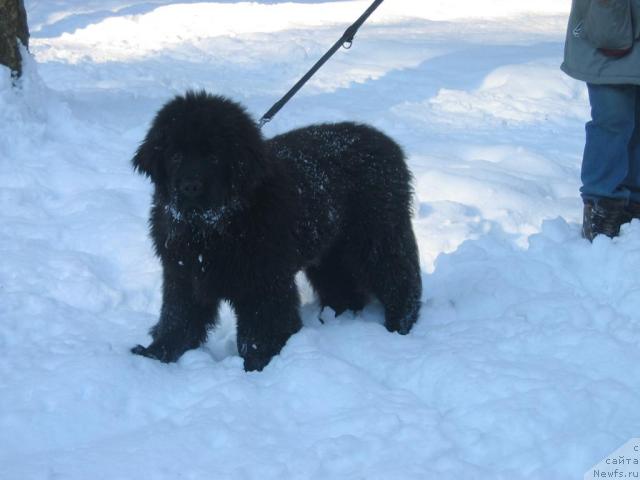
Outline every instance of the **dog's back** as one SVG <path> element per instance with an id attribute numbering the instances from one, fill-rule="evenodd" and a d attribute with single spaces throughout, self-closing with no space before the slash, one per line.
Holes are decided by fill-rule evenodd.
<path id="1" fill-rule="evenodd" d="M 322 124 L 301 128 L 275 137 L 267 142 L 270 154 L 281 162 L 286 172 L 292 176 L 298 190 L 303 209 L 309 209 L 311 218 L 323 217 L 323 211 L 333 222 L 368 223 L 392 225 L 410 216 L 412 198 L 411 175 L 407 167 L 404 154 L 400 146 L 387 135 L 368 125 L 346 122 L 334 124 Z"/>

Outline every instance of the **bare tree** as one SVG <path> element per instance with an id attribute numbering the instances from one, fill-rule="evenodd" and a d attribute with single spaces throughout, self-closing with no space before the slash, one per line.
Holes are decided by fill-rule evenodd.
<path id="1" fill-rule="evenodd" d="M 14 77 L 16 78 L 20 76 L 22 72 L 22 59 L 18 45 L 18 41 L 28 48 L 29 34 L 26 11 L 24 5 L 24 0 L 0 0 L 0 64 L 8 66 L 11 70 Z"/>

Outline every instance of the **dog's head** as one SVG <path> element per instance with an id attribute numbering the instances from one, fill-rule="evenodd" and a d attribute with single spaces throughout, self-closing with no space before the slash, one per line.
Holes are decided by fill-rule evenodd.
<path id="1" fill-rule="evenodd" d="M 215 212 L 240 198 L 246 198 L 267 174 L 268 166 L 265 155 L 263 138 L 257 125 L 240 105 L 225 98 L 201 92 L 191 92 L 170 101 L 160 109 L 153 121 L 151 127 L 132 160 L 135 169 L 151 179 L 161 202 L 175 210 L 176 215 L 187 215 L 193 212 Z"/>

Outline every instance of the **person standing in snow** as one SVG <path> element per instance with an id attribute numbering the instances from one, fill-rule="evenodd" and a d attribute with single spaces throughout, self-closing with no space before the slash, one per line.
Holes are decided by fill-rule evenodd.
<path id="1" fill-rule="evenodd" d="M 582 235 L 590 241 L 600 233 L 613 238 L 619 234 L 620 226 L 634 218 L 640 218 L 640 48 L 637 44 L 640 36 L 640 0 L 573 0 L 565 45 L 565 56 L 561 69 L 573 78 L 587 82 L 592 118 L 586 125 L 586 142 L 583 157 L 581 174 L 582 186 L 580 190 L 584 205 Z"/>

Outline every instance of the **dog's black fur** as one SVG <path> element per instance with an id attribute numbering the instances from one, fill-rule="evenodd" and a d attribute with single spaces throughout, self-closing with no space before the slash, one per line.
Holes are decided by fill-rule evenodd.
<path id="1" fill-rule="evenodd" d="M 419 316 L 421 280 L 417 248 L 411 224 L 411 179 L 402 150 L 393 140 L 369 126 L 347 123 L 315 125 L 264 140 L 258 127 L 241 106 L 225 98 L 201 92 L 189 92 L 168 102 L 157 114 L 150 129 L 132 161 L 136 170 L 150 177 L 155 187 L 150 219 L 151 236 L 163 267 L 163 303 L 159 321 L 151 330 L 153 342 L 146 348 L 139 345 L 131 351 L 166 362 L 176 361 L 186 350 L 196 348 L 206 339 L 208 327 L 215 323 L 219 303 L 223 298 L 231 302 L 237 316 L 237 346 L 246 370 L 261 370 L 301 326 L 298 294 L 294 278 L 297 272 L 304 269 L 323 306 L 330 306 L 338 314 L 347 310 L 361 311 L 371 296 L 379 299 L 385 309 L 386 329 L 406 335 Z"/>

